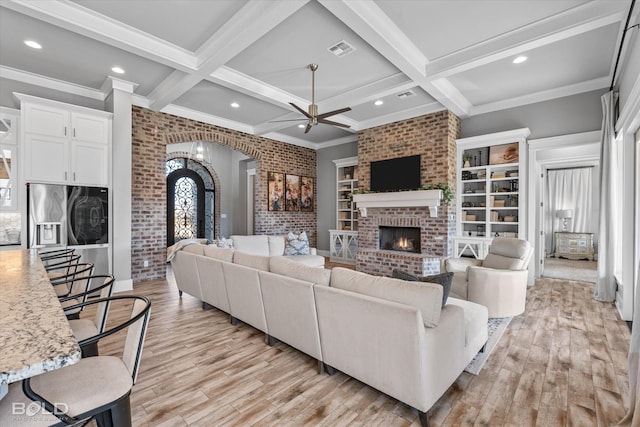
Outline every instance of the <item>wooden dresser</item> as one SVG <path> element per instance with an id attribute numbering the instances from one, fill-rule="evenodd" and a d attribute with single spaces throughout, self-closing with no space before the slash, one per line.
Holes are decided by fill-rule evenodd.
<path id="1" fill-rule="evenodd" d="M 570 259 L 583 259 L 594 260 L 594 254 L 593 233 L 555 232 L 555 258 L 563 257 Z"/>

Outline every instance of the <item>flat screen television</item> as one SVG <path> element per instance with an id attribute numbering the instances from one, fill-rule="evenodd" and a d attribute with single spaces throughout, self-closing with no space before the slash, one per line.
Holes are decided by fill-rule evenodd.
<path id="1" fill-rule="evenodd" d="M 371 162 L 370 165 L 370 190 L 376 192 L 390 191 L 413 190 L 420 188 L 421 184 L 420 169 L 420 165 L 421 155 L 412 155 L 414 156 L 403 157 L 384 160 Z"/>

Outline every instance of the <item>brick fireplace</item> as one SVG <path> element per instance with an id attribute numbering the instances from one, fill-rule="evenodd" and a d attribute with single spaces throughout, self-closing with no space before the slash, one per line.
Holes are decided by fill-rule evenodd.
<path id="1" fill-rule="evenodd" d="M 422 275 L 439 273 L 439 260 L 452 255 L 452 238 L 456 233 L 455 208 L 453 200 L 450 204 L 440 203 L 436 206 L 412 202 L 388 203 L 375 207 L 367 207 L 358 220 L 358 250 L 356 258 L 356 270 L 389 277 L 394 268 L 400 268 L 413 273 Z M 358 137 L 358 172 L 359 188 L 368 190 L 370 181 L 370 162 L 374 161 L 421 154 L 421 184 L 445 183 L 456 192 L 456 141 L 460 132 L 460 121 L 451 111 L 441 111 L 435 113 L 360 131 Z M 380 247 L 380 227 L 406 227 L 419 229 L 420 242 L 420 253 L 385 249 Z M 355 195 L 356 207 L 360 208 Z M 391 193 L 398 196 L 402 193 Z"/>
<path id="2" fill-rule="evenodd" d="M 356 270 L 377 275 L 390 276 L 394 268 L 399 268 L 416 274 L 423 275 L 435 274 L 439 272 L 440 259 L 449 256 L 451 251 L 449 241 L 451 235 L 455 234 L 455 223 L 448 220 L 449 215 L 448 208 L 439 207 L 438 212 L 438 217 L 432 217 L 427 207 L 387 207 L 381 208 L 367 209 L 367 216 L 359 219 L 358 241 L 359 245 L 356 260 Z M 381 244 L 381 230 L 389 227 L 413 229 L 418 230 L 419 241 L 413 245 L 420 247 L 419 252 L 389 248 Z"/>

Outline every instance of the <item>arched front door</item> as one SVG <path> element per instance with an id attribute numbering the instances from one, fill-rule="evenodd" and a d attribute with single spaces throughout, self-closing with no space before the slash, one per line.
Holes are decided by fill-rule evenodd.
<path id="1" fill-rule="evenodd" d="M 169 174 L 167 178 L 167 245 L 169 246 L 180 240 L 192 238 L 205 238 L 205 192 L 204 183 L 201 177 L 194 171 L 187 169 L 179 169 Z"/>
<path id="2" fill-rule="evenodd" d="M 183 157 L 177 157 L 166 161 L 165 168 L 165 173 L 167 181 L 167 245 L 169 246 L 183 239 L 192 238 L 205 238 L 212 241 L 215 237 L 215 189 L 213 177 L 205 165 L 196 160 Z"/>

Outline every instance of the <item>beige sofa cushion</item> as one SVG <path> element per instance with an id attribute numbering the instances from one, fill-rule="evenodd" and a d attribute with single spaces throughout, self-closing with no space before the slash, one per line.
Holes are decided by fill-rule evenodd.
<path id="1" fill-rule="evenodd" d="M 236 250 L 251 254 L 267 256 L 270 255 L 269 248 L 269 236 L 265 235 L 233 235 L 229 237 L 233 240 L 234 247 Z"/>
<path id="2" fill-rule="evenodd" d="M 214 245 L 208 245 L 204 247 L 204 254 L 205 256 L 227 262 L 232 262 L 234 253 L 235 250 L 230 248 L 220 248 Z"/>
<path id="3" fill-rule="evenodd" d="M 280 256 L 284 254 L 285 246 L 285 236 L 281 235 L 268 235 L 268 247 L 270 256 Z"/>
<path id="4" fill-rule="evenodd" d="M 437 326 L 440 318 L 442 298 L 442 286 L 424 282 L 411 282 L 385 277 L 375 276 L 340 267 L 332 269 L 330 286 L 341 289 L 413 306 L 421 310 L 424 326 L 433 327 Z"/>
<path id="5" fill-rule="evenodd" d="M 203 255 L 204 253 L 204 249 L 206 246 L 201 244 L 195 243 L 194 244 L 190 244 L 182 248 L 182 251 L 189 253 L 192 253 L 198 255 Z"/>
<path id="6" fill-rule="evenodd" d="M 311 267 L 319 268 L 324 268 L 325 262 L 325 258 L 320 255 L 293 255 L 289 256 L 282 256 L 297 263 L 305 265 Z"/>
<path id="7" fill-rule="evenodd" d="M 270 257 L 266 256 L 256 255 L 238 250 L 235 250 L 233 257 L 233 263 L 265 271 L 269 271 Z"/>
<path id="8" fill-rule="evenodd" d="M 270 271 L 274 273 L 306 281 L 323 285 L 329 285 L 331 276 L 331 270 L 309 266 L 286 257 L 271 257 L 270 262 Z"/>

